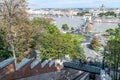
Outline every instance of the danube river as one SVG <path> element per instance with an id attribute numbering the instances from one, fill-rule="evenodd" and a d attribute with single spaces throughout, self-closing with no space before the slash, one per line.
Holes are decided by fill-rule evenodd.
<path id="1" fill-rule="evenodd" d="M 40 17 L 51 18 L 55 21 L 54 22 L 61 31 L 62 24 L 63 25 L 64 24 L 68 24 L 69 27 L 74 27 L 76 29 L 80 28 L 83 24 L 84 26 L 85 20 L 84 21 L 83 17 L 75 16 L 71 17 L 63 16 L 58 17 L 54 16 L 45 16 L 37 15 L 39 16 L 36 15 L 34 16 L 33 16 L 30 18 L 36 17 Z M 101 18 L 103 19 L 99 19 L 103 22 L 110 22 L 112 23 L 98 23 L 100 22 L 96 23 L 93 23 L 93 27 L 92 31 L 97 32 L 105 32 L 107 29 L 112 28 L 113 29 L 119 26 L 117 25 L 119 24 L 113 23 L 112 22 L 120 22 L 120 19 L 118 18 Z"/>
<path id="2" fill-rule="evenodd" d="M 83 25 L 85 21 L 84 21 L 82 17 L 74 16 L 75 17 L 70 18 L 72 17 L 52 17 L 55 21 L 56 24 L 59 29 L 61 29 L 63 23 L 64 24 L 68 24 L 69 27 L 73 27 L 78 29 L 79 28 Z M 104 18 L 100 20 L 103 22 L 109 22 L 107 23 L 98 23 L 100 22 L 96 23 L 93 23 L 93 31 L 96 32 L 104 32 L 108 29 L 111 28 L 113 29 L 119 26 L 116 26 L 119 24 L 113 23 L 111 22 L 120 22 L 120 19 L 116 18 L 112 19 L 114 18 Z"/>

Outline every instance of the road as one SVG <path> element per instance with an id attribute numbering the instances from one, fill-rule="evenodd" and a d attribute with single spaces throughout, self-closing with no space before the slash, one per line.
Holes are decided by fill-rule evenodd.
<path id="1" fill-rule="evenodd" d="M 96 37 L 94 35 L 88 34 L 85 33 L 80 30 L 76 30 L 75 32 L 77 32 L 79 34 L 84 36 L 85 38 L 85 40 L 81 42 L 82 47 L 83 47 L 86 58 L 98 59 L 98 60 L 102 61 L 102 57 L 103 58 L 101 54 L 97 52 L 96 52 L 90 48 L 90 42 L 93 37 Z M 104 42 L 104 40 L 102 38 L 100 41 Z"/>
<path id="2" fill-rule="evenodd" d="M 93 50 L 89 48 L 90 42 L 86 42 L 81 44 L 84 50 L 84 51 L 86 58 L 89 58 L 102 60 L 102 58 L 101 54 L 96 52 Z"/>

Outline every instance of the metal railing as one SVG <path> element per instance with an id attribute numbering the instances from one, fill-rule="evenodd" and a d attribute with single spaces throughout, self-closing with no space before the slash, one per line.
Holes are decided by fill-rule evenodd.
<path id="1" fill-rule="evenodd" d="M 83 73 L 77 76 L 73 79 L 71 80 L 81 80 L 81 79 L 86 80 L 88 76 L 85 76 L 89 74 L 87 72 L 83 72 Z M 83 79 L 83 78 L 84 78 L 85 79 Z"/>

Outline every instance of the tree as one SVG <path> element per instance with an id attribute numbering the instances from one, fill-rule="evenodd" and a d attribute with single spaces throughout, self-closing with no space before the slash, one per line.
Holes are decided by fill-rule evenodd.
<path id="1" fill-rule="evenodd" d="M 83 16 L 88 13 L 90 13 L 88 11 L 85 11 L 77 13 L 78 16 Z"/>
<path id="2" fill-rule="evenodd" d="M 13 57 L 19 61 L 23 58 L 24 55 L 24 58 L 26 54 L 23 52 L 27 51 L 28 47 L 29 49 L 30 44 L 29 44 L 31 41 L 31 35 L 32 31 L 31 33 L 32 30 L 30 26 L 29 27 L 29 22 L 28 22 L 25 10 L 26 5 L 25 4 L 25 0 L 3 0 L 1 4 L 0 11 L 2 15 L 0 25 L 1 23 L 0 27 L 3 31 L 4 29 L 5 34 L 4 36 L 6 41 L 9 46 L 9 49 L 12 51 Z"/>
<path id="3" fill-rule="evenodd" d="M 97 50 L 98 50 L 98 49 L 101 45 L 101 44 L 98 40 L 97 38 L 93 38 L 91 42 L 91 45 L 92 49 Z"/>
<path id="4" fill-rule="evenodd" d="M 108 42 L 106 48 L 107 46 L 108 54 L 106 54 L 106 55 L 105 58 L 106 56 L 106 61 L 109 66 L 110 69 L 114 70 L 114 75 L 113 75 L 115 80 L 116 78 L 117 80 L 117 76 L 115 72 L 118 72 L 118 68 L 120 67 L 120 27 L 118 24 L 119 27 L 117 28 L 113 31 L 114 35 L 112 34 L 110 35 L 111 37 L 109 41 Z M 112 35 L 113 36 L 111 36 L 111 35 Z"/>
<path id="5" fill-rule="evenodd" d="M 109 11 L 104 14 L 107 16 L 112 16 L 116 17 L 116 13 L 112 11 Z"/>
<path id="6" fill-rule="evenodd" d="M 103 13 L 99 13 L 99 16 L 102 17 L 106 14 Z"/>
<path id="7" fill-rule="evenodd" d="M 63 30 L 65 31 L 69 30 L 69 28 L 67 24 L 63 24 L 62 27 Z"/>
<path id="8" fill-rule="evenodd" d="M 106 16 L 112 16 L 116 17 L 117 16 L 115 12 L 111 11 L 109 11 L 105 13 L 99 13 L 100 18 L 101 17 Z"/>
<path id="9" fill-rule="evenodd" d="M 44 18 L 35 18 L 37 19 L 32 19 L 34 20 L 30 21 L 31 26 L 33 26 L 33 35 L 32 33 L 33 41 L 31 42 L 32 46 L 31 44 L 32 49 L 34 47 L 40 46 L 43 42 L 44 40 L 43 39 L 48 36 L 45 36 L 49 34 L 50 36 L 50 34 L 56 36 L 58 35 L 60 31 L 58 29 L 55 25 L 51 24 L 49 20 L 47 20 Z"/>
<path id="10" fill-rule="evenodd" d="M 4 36 L 5 34 L 6 33 L 2 30 L 0 30 L 0 61 L 1 61 L 10 57 L 11 57 L 11 51 L 8 50 L 7 47 L 8 49 L 8 44 L 6 44 Z"/>
<path id="11" fill-rule="evenodd" d="M 75 30 L 74 29 L 74 27 L 71 27 L 71 31 Z"/>
<path id="12" fill-rule="evenodd" d="M 111 70 L 112 69 L 114 72 L 115 70 L 113 77 L 114 75 L 114 79 L 118 79 L 117 78 L 116 72 L 118 72 L 118 68 L 120 67 L 120 49 L 119 51 L 120 47 L 120 41 L 118 40 L 116 39 L 118 38 L 114 39 L 109 41 L 107 46 L 109 46 L 108 50 L 109 52 L 110 53 L 106 54 L 106 60 L 107 64 Z"/>
<path id="13" fill-rule="evenodd" d="M 35 34 L 32 36 L 36 38 L 33 40 L 35 44 L 33 45 L 36 46 L 39 44 L 40 44 L 40 48 L 39 49 L 41 53 L 40 52 L 40 57 L 38 58 L 45 59 L 49 59 L 49 58 L 53 59 L 57 59 L 61 57 L 63 57 L 67 54 L 68 54 L 71 56 L 69 57 L 76 58 L 77 55 L 80 59 L 81 56 L 84 56 L 84 54 L 83 54 L 81 46 L 79 44 L 81 43 L 79 43 L 81 39 L 82 41 L 83 37 L 79 36 L 74 37 L 76 36 L 75 35 L 67 34 L 60 34 L 60 32 L 58 28 L 54 25 L 50 23 L 50 22 L 43 18 L 36 18 L 38 19 L 34 19 L 31 21 L 31 25 L 34 25 L 34 33 Z"/>
<path id="14" fill-rule="evenodd" d="M 59 36 L 60 32 L 56 26 L 52 24 L 51 23 L 51 22 L 43 18 L 35 18 L 37 19 L 33 19 L 30 23 L 32 24 L 30 25 L 34 27 L 32 37 L 33 35 L 33 42 L 31 44 L 33 45 L 30 47 L 36 47 L 38 48 L 37 49 L 41 51 L 40 57 L 41 59 L 45 59 L 46 57 L 46 59 L 50 58 L 54 59 L 58 56 L 55 54 L 59 52 L 58 46 L 59 48 L 59 37 L 56 36 Z M 38 47 L 36 46 L 40 46 Z"/>
<path id="15" fill-rule="evenodd" d="M 73 49 L 74 47 L 73 51 L 75 56 L 72 58 L 80 59 L 84 59 L 85 57 L 83 49 L 81 46 L 81 45 L 80 41 L 84 39 L 84 37 L 77 35 L 72 34 L 72 38 L 73 42 L 72 40 L 73 44 Z"/>
<path id="16" fill-rule="evenodd" d="M 105 31 L 110 35 L 114 35 L 115 34 L 115 30 L 113 29 L 109 29 Z"/>

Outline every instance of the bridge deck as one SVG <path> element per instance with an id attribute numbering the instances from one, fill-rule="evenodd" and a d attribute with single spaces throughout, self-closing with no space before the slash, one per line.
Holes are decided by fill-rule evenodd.
<path id="1" fill-rule="evenodd" d="M 93 23 L 98 23 L 109 24 L 120 24 L 120 22 L 102 22 L 104 21 L 101 22 L 93 21 Z"/>

